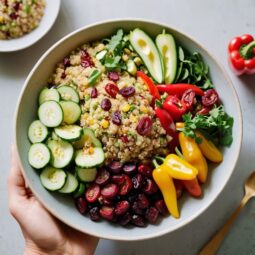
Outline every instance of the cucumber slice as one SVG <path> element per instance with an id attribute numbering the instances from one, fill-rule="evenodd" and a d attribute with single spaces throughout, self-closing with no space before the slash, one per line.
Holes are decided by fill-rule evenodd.
<path id="1" fill-rule="evenodd" d="M 44 144 L 42 143 L 36 143 L 32 145 L 31 144 L 28 155 L 28 160 L 31 166 L 37 169 L 39 169 L 43 168 L 50 162 L 51 156 L 49 148 Z"/>
<path id="2" fill-rule="evenodd" d="M 42 103 L 39 108 L 38 111 L 38 115 L 41 122 L 47 127 L 56 127 L 60 125 L 62 123 L 64 114 L 63 113 L 62 109 L 58 103 L 54 101 L 47 101 L 43 103 Z"/>
<path id="3" fill-rule="evenodd" d="M 46 126 L 42 124 L 42 122 L 38 120 L 34 120 L 30 125 L 28 131 L 28 137 L 32 144 L 33 143 L 38 143 L 42 142 L 47 138 L 48 134 L 48 130 Z"/>
<path id="4" fill-rule="evenodd" d="M 73 144 L 75 149 L 82 149 L 87 142 L 87 144 L 91 144 L 94 146 L 92 147 L 97 147 L 102 148 L 102 145 L 99 139 L 96 138 L 93 130 L 89 128 L 83 128 L 83 134 L 80 140 L 77 141 Z"/>
<path id="5" fill-rule="evenodd" d="M 66 167 L 70 163 L 73 158 L 74 152 L 74 150 L 71 144 L 65 141 L 61 140 L 51 140 L 48 142 L 48 146 L 50 149 L 52 156 L 51 162 L 50 162 L 53 167 L 58 168 L 62 168 Z"/>
<path id="6" fill-rule="evenodd" d="M 97 166 L 103 163 L 104 161 L 104 153 L 102 148 L 95 147 L 93 151 L 93 153 L 89 153 L 83 150 L 79 150 L 76 152 L 75 161 L 75 162 L 78 167 L 85 168 L 92 168 Z"/>
<path id="7" fill-rule="evenodd" d="M 80 184 L 79 182 L 79 185 L 75 193 L 74 194 L 74 198 L 77 198 L 83 195 L 84 195 L 85 190 L 86 188 L 85 184 L 81 182 Z"/>
<path id="8" fill-rule="evenodd" d="M 130 39 L 130 42 L 134 49 L 136 51 L 143 61 L 149 72 L 153 78 L 157 83 L 162 83 L 164 79 L 164 73 L 162 60 L 160 56 L 159 52 L 156 46 L 152 40 L 145 32 L 140 29 L 137 28 L 132 31 L 131 31 L 129 39 Z"/>
<path id="9" fill-rule="evenodd" d="M 65 183 L 63 187 L 59 190 L 57 190 L 61 193 L 65 193 L 66 194 L 74 192 L 77 188 L 79 184 L 77 178 L 76 180 L 75 176 L 68 172 L 67 173 L 67 178 Z"/>
<path id="10" fill-rule="evenodd" d="M 66 182 L 67 176 L 66 172 L 64 170 L 51 167 L 48 167 L 44 168 L 40 175 L 40 179 L 42 184 L 47 190 L 54 191 L 59 190 L 64 186 Z"/>
<path id="11" fill-rule="evenodd" d="M 45 102 L 48 101 L 55 101 L 59 102 L 60 100 L 60 96 L 57 90 L 52 88 L 52 89 L 45 88 L 43 89 L 42 90 L 39 95 L 39 105 L 40 105 Z"/>
<path id="12" fill-rule="evenodd" d="M 171 34 L 167 34 L 163 33 L 158 35 L 156 38 L 156 44 L 159 50 L 163 60 L 165 73 L 164 78 L 164 82 L 167 83 L 173 83 L 175 79 L 177 68 L 177 55 L 176 46 L 174 38 Z"/>
<path id="13" fill-rule="evenodd" d="M 78 102 L 80 101 L 79 96 L 76 90 L 73 88 L 67 85 L 63 85 L 65 86 L 62 86 L 57 89 L 60 94 L 61 99 L 67 101 L 72 101 L 76 103 L 80 103 Z"/>
<path id="14" fill-rule="evenodd" d="M 60 104 L 62 108 L 64 113 L 64 117 L 63 119 L 64 123 L 69 124 L 73 124 L 78 121 L 81 115 L 81 108 L 77 103 L 70 101 L 60 101 Z"/>
<path id="15" fill-rule="evenodd" d="M 79 180 L 85 182 L 91 182 L 95 180 L 96 178 L 97 173 L 97 169 L 95 168 L 82 168 L 76 167 L 76 173 L 78 177 Z"/>
<path id="16" fill-rule="evenodd" d="M 101 50 L 103 51 L 98 51 L 100 52 L 96 53 L 96 57 L 98 60 L 102 60 L 106 55 L 107 54 L 107 50 Z"/>
<path id="17" fill-rule="evenodd" d="M 80 126 L 76 125 L 66 125 L 54 129 L 55 132 L 57 136 L 65 140 L 70 141 L 75 141 L 80 139 L 82 134 L 83 130 Z"/>

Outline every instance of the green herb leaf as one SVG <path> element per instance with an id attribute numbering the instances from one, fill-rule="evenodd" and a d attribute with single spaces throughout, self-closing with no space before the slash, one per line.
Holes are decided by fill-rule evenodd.
<path id="1" fill-rule="evenodd" d="M 106 68 L 110 70 L 118 68 L 119 63 L 121 59 L 121 57 L 119 56 L 113 57 L 107 56 L 106 55 L 104 64 Z"/>
<path id="2" fill-rule="evenodd" d="M 229 116 L 224 110 L 223 104 L 219 106 L 215 106 L 207 115 L 203 115 L 197 114 L 193 118 L 191 113 L 186 114 L 182 117 L 185 124 L 183 131 L 186 136 L 191 137 L 195 139 L 197 143 L 201 143 L 201 139 L 197 138 L 195 131 L 198 130 L 202 132 L 207 138 L 214 142 L 218 141 L 219 145 L 230 146 L 233 140 L 232 133 L 233 122 L 234 122 L 233 118 Z"/>
<path id="3" fill-rule="evenodd" d="M 101 76 L 102 73 L 98 70 L 93 70 L 93 71 L 88 78 L 88 82 L 90 86 L 94 86 L 98 80 Z"/>
<path id="4" fill-rule="evenodd" d="M 116 34 L 117 35 L 112 36 L 107 46 L 107 49 L 108 47 L 109 51 L 114 52 L 114 51 L 119 44 L 121 43 L 123 37 L 123 33 L 124 34 L 122 29 L 119 29 Z"/>

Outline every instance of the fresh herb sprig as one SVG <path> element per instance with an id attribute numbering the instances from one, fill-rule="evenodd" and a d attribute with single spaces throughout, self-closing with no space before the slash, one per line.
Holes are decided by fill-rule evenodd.
<path id="1" fill-rule="evenodd" d="M 101 61 L 104 65 L 109 71 L 116 70 L 126 70 L 126 65 L 122 59 L 121 57 L 123 53 L 123 49 L 126 47 L 129 42 L 124 40 L 124 33 L 122 29 L 119 29 L 116 34 L 111 37 L 111 39 L 104 39 L 103 41 L 107 43 L 106 45 L 107 53 Z"/>
<path id="2" fill-rule="evenodd" d="M 209 76 L 209 68 L 204 62 L 201 55 L 197 52 L 194 52 L 194 53 L 190 55 L 179 46 L 178 49 L 178 56 L 179 60 L 178 69 L 175 81 L 175 83 L 182 82 L 193 84 L 194 84 L 201 88 L 207 90 L 205 89 L 213 88 L 213 85 L 211 80 Z"/>
<path id="3" fill-rule="evenodd" d="M 193 118 L 191 113 L 186 113 L 188 114 L 183 115 L 183 120 L 185 124 L 184 128 L 178 130 L 183 131 L 186 136 L 191 137 L 195 139 L 197 143 L 201 143 L 201 139 L 196 135 L 195 131 L 198 130 L 202 132 L 205 136 L 216 144 L 226 146 L 230 146 L 233 140 L 232 133 L 233 122 L 234 122 L 233 118 L 228 115 L 224 110 L 223 104 L 219 106 L 215 106 L 207 115 L 196 114 Z"/>

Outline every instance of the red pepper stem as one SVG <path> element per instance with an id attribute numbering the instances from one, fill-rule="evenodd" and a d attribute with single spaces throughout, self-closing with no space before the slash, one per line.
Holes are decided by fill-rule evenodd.
<path id="1" fill-rule="evenodd" d="M 255 47 L 255 41 L 253 41 L 248 44 L 242 47 L 241 46 L 240 52 L 242 56 L 246 59 L 248 59 L 252 57 L 251 55 L 252 51 Z"/>

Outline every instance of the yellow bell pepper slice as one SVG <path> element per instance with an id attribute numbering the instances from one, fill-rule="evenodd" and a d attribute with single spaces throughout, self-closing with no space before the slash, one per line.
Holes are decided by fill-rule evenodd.
<path id="1" fill-rule="evenodd" d="M 200 132 L 196 131 L 196 135 L 203 141 L 199 144 L 198 145 L 203 155 L 209 160 L 215 163 L 219 163 L 223 160 L 223 156 L 220 150 L 210 141 L 205 138 Z"/>
<path id="2" fill-rule="evenodd" d="M 155 181 L 161 191 L 166 205 L 170 214 L 175 218 L 179 218 L 180 216 L 177 203 L 177 195 L 176 190 L 174 185 L 173 180 L 164 169 L 160 166 L 159 166 L 155 169 L 154 169 L 152 173 L 154 181 Z"/>
<path id="3" fill-rule="evenodd" d="M 169 154 L 165 159 L 163 163 L 162 168 L 164 170 L 168 173 L 168 175 L 175 179 L 184 180 L 190 180 L 195 179 L 198 173 L 198 170 L 193 166 L 186 161 L 174 154 Z"/>
<path id="4" fill-rule="evenodd" d="M 187 161 L 198 170 L 198 178 L 200 182 L 204 183 L 207 179 L 208 167 L 206 160 L 203 155 L 198 145 L 193 138 L 187 137 L 185 136 L 183 132 L 179 132 L 179 141 L 182 152 L 183 155 L 186 161 Z"/>

